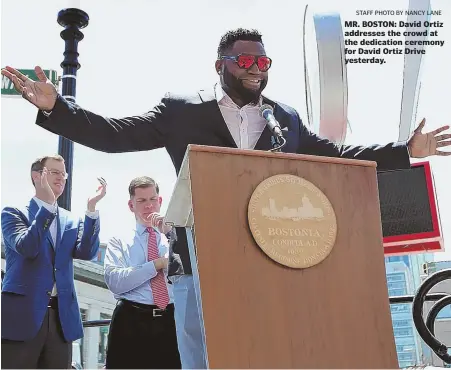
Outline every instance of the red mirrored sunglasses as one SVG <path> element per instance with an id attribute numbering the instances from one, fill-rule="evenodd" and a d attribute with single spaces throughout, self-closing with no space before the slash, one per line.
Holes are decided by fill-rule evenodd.
<path id="1" fill-rule="evenodd" d="M 220 59 L 233 60 L 241 69 L 247 69 L 251 68 L 256 63 L 258 68 L 262 73 L 268 71 L 271 66 L 272 61 L 269 57 L 265 56 L 260 56 L 244 54 L 242 54 L 235 56 L 221 56 Z"/>

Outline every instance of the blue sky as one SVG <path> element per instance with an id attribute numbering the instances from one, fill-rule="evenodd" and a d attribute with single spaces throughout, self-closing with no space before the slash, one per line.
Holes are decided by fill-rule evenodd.
<path id="1" fill-rule="evenodd" d="M 79 45 L 81 68 L 78 72 L 77 103 L 89 110 L 111 117 L 134 115 L 145 112 L 158 102 L 166 91 L 189 92 L 213 85 L 217 80 L 214 65 L 219 38 L 226 30 L 240 26 L 258 29 L 262 32 L 267 53 L 274 60 L 265 94 L 269 97 L 293 106 L 306 122 L 302 41 L 302 23 L 305 1 L 280 0 L 275 7 L 271 0 L 230 1 L 226 2 L 199 0 L 195 1 L 115 0 L 80 0 L 78 4 L 90 15 L 90 25 L 83 31 L 85 38 Z M 123 154 L 104 154 L 76 144 L 73 180 L 72 211 L 83 214 L 87 198 L 96 189 L 96 176 L 103 176 L 109 183 L 108 195 L 99 205 L 101 216 L 101 237 L 103 241 L 118 232 L 128 232 L 134 225 L 134 219 L 127 207 L 127 186 L 132 177 L 147 175 L 154 177 L 160 184 L 164 212 L 172 192 L 176 178 L 172 164 L 165 150 Z M 397 140 L 402 88 L 403 56 L 391 56 L 383 66 L 358 64 L 348 65 L 348 115 L 353 133 L 348 132 L 347 143 L 362 144 L 384 143 Z M 64 6 L 77 5 L 77 1 L 45 0 L 1 0 L 1 64 L 21 68 L 32 68 L 39 64 L 45 69 L 55 69 L 61 74 L 60 64 L 63 59 L 64 43 L 59 34 L 62 29 L 56 22 L 57 12 Z M 29 166 L 36 157 L 57 151 L 57 137 L 34 125 L 37 109 L 18 98 L 1 98 L 1 206 L 26 204 L 34 192 L 29 177 Z M 438 36 L 446 42 L 442 48 L 432 47 L 427 49 L 421 77 L 422 86 L 416 121 L 427 116 L 427 131 L 450 123 L 449 87 L 451 83 L 451 3 L 447 0 L 431 1 L 431 9 L 441 9 L 445 15 L 435 19 L 445 23 Z M 449 193 L 449 173 L 451 158 L 431 158 L 447 251 L 436 255 L 436 259 L 449 259 L 451 252 L 451 197 Z M 315 7 L 339 11 L 343 20 L 363 20 L 355 16 L 356 9 L 408 9 L 408 0 L 351 1 L 339 6 L 330 1 L 315 2 Z"/>

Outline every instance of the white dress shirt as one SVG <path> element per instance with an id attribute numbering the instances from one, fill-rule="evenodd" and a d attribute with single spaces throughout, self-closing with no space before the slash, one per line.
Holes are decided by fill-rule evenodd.
<path id="1" fill-rule="evenodd" d="M 266 121 L 260 114 L 260 108 L 262 104 L 262 96 L 257 104 L 248 104 L 241 108 L 226 94 L 219 83 L 215 85 L 215 95 L 221 112 L 229 130 L 238 148 L 243 149 L 253 149 L 258 141 L 266 125 Z"/>
<path id="2" fill-rule="evenodd" d="M 146 227 L 138 223 L 132 236 L 124 238 L 111 238 L 108 243 L 104 262 L 105 276 L 105 281 L 108 287 L 116 299 L 124 299 L 138 303 L 153 305 L 154 303 L 150 280 L 158 274 L 153 261 L 148 261 L 148 240 L 149 234 L 146 230 Z M 156 230 L 156 240 L 160 257 L 169 257 L 169 244 L 165 235 Z M 166 284 L 169 296 L 169 303 L 173 303 L 172 285 L 167 282 L 167 269 L 164 270 Z"/>
<path id="3" fill-rule="evenodd" d="M 37 204 L 39 208 L 43 207 L 47 209 L 49 211 L 55 214 L 57 212 L 57 208 L 56 204 L 53 205 L 45 202 L 35 196 L 33 199 Z M 57 226 L 57 222 L 56 217 L 52 222 L 49 228 L 54 247 L 56 248 Z M 94 212 L 86 211 L 86 215 L 91 218 L 93 219 L 97 219 L 99 215 L 98 209 Z M 52 291 L 51 296 L 56 296 L 57 294 L 56 282 L 55 281 L 53 287 Z M 61 237 L 62 239 L 62 234 Z"/>

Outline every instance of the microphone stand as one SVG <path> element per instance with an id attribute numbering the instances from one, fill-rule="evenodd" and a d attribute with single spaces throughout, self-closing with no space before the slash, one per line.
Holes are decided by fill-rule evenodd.
<path id="1" fill-rule="evenodd" d="M 269 150 L 271 151 L 269 152 L 281 152 L 281 149 L 286 145 L 286 141 L 284 137 L 281 135 L 277 135 L 273 134 L 271 137 L 271 144 L 273 148 Z"/>
<path id="2" fill-rule="evenodd" d="M 275 118 L 273 114 L 273 108 L 270 104 L 265 104 L 260 107 L 260 115 L 267 121 L 266 123 L 272 134 L 271 138 L 271 142 L 272 148 L 268 151 L 275 152 L 281 152 L 281 150 L 286 144 L 286 140 L 283 136 L 283 134 L 279 124 Z"/>

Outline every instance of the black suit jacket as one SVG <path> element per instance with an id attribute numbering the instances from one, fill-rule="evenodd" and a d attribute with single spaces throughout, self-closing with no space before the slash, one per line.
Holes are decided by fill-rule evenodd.
<path id="1" fill-rule="evenodd" d="M 194 144 L 237 148 L 221 113 L 212 88 L 187 95 L 166 94 L 159 104 L 146 114 L 118 119 L 102 117 L 84 109 L 58 96 L 54 109 L 48 118 L 39 111 L 36 123 L 43 128 L 78 143 L 103 152 L 116 153 L 150 150 L 165 147 L 178 175 L 188 144 Z M 389 170 L 411 167 L 406 144 L 390 143 L 386 145 L 358 146 L 339 146 L 314 134 L 304 125 L 295 109 L 280 103 L 264 98 L 264 104 L 270 104 L 274 109 L 274 114 L 284 132 L 288 144 L 281 150 L 284 152 L 377 161 L 378 169 Z M 177 229 L 177 240 L 172 241 L 169 271 L 169 275 L 191 273 L 191 267 L 184 229 Z M 255 150 L 271 150 L 271 131 L 266 127 L 256 145 Z"/>

